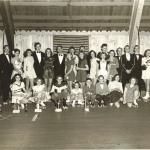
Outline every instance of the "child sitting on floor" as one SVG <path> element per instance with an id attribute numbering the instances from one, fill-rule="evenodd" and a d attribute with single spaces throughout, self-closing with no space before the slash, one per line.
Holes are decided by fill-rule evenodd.
<path id="1" fill-rule="evenodd" d="M 93 84 L 92 79 L 88 78 L 86 81 L 84 88 L 83 87 L 84 98 L 86 98 L 86 101 L 87 105 L 91 105 L 93 108 L 95 105 L 95 96 L 96 98 L 95 90 L 95 86 Z"/>
<path id="2" fill-rule="evenodd" d="M 76 104 L 83 105 L 84 105 L 83 92 L 83 91 L 80 87 L 80 83 L 79 82 L 75 82 L 74 87 L 71 91 L 70 98 L 72 102 L 72 107 L 75 107 Z"/>
<path id="3" fill-rule="evenodd" d="M 122 84 L 123 83 L 119 82 L 120 78 L 118 74 L 117 74 L 113 77 L 113 81 L 110 81 L 109 85 L 108 85 L 110 92 L 110 105 L 112 106 L 115 105 L 118 109 L 120 106 L 120 101 L 123 101 L 123 89 Z"/>
<path id="4" fill-rule="evenodd" d="M 35 103 L 36 101 L 36 107 L 35 111 L 40 112 L 42 111 L 41 108 L 44 109 L 46 108 L 46 105 L 43 103 L 49 100 L 50 98 L 50 97 L 46 91 L 46 89 L 45 84 L 44 84 L 42 79 L 41 78 L 37 78 L 36 81 L 36 85 L 32 87 L 33 93 L 33 99 Z"/>
<path id="5" fill-rule="evenodd" d="M 62 108 L 61 108 L 63 105 L 63 109 L 68 109 L 68 107 L 66 103 L 67 96 L 68 94 L 68 90 L 67 92 L 68 88 L 67 86 L 64 82 L 63 84 L 63 78 L 60 76 L 59 76 L 55 79 L 57 80 L 56 84 L 53 84 L 52 87 L 51 91 L 52 99 L 53 102 L 56 108 L 55 111 L 56 111 L 56 113 L 59 108 L 62 112 Z"/>
<path id="6" fill-rule="evenodd" d="M 110 92 L 108 86 L 106 83 L 106 80 L 105 80 L 103 75 L 101 75 L 98 77 L 98 81 L 99 81 L 96 85 L 96 99 L 98 102 L 98 107 L 104 107 L 108 105 L 110 101 L 110 94 L 109 96 Z M 103 101 L 103 105 L 102 103 Z"/>
<path id="7" fill-rule="evenodd" d="M 28 98 L 31 94 L 26 92 L 24 82 L 23 83 L 22 78 L 20 74 L 15 74 L 12 80 L 12 85 L 11 83 L 10 87 L 12 94 L 12 103 L 14 104 L 14 108 L 13 113 L 20 113 L 20 107 L 21 105 L 21 109 L 25 109 L 26 112 L 27 110 L 27 102 Z"/>
<path id="8" fill-rule="evenodd" d="M 138 87 L 136 78 L 132 77 L 130 80 L 130 83 L 127 83 L 125 87 L 124 94 L 124 104 L 127 103 L 127 106 L 130 108 L 136 106 L 134 107 L 138 107 L 138 105 L 137 101 L 140 95 L 139 92 L 139 87 Z"/>

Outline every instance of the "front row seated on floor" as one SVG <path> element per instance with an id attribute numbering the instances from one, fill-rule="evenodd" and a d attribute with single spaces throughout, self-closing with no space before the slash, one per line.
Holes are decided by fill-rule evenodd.
<path id="1" fill-rule="evenodd" d="M 109 105 L 111 106 L 115 105 L 118 109 L 120 107 L 120 103 L 121 101 L 129 107 L 136 107 L 138 106 L 137 99 L 138 99 L 140 94 L 139 93 L 138 85 L 135 83 L 137 82 L 135 78 L 131 78 L 130 83 L 126 84 L 126 86 L 123 94 L 123 91 L 121 82 L 119 82 L 119 75 L 115 75 L 113 81 L 110 81 L 108 85 L 106 81 L 102 75 L 99 76 L 96 85 L 93 85 L 92 79 L 88 78 L 82 90 L 81 86 L 80 88 L 80 83 L 75 81 L 74 88 L 69 92 L 67 84 L 64 82 L 62 77 L 60 76 L 57 77 L 57 82 L 52 85 L 52 88 L 50 92 L 47 92 L 45 86 L 42 79 L 38 78 L 36 80 L 36 85 L 32 87 L 32 92 L 28 92 L 25 90 L 25 86 L 21 76 L 20 74 L 16 74 L 13 79 L 10 87 L 12 92 L 12 103 L 14 104 L 14 108 L 13 112 L 16 113 L 20 112 L 20 109 L 25 109 L 26 112 L 27 110 L 27 103 L 29 102 L 33 102 L 37 105 L 35 111 L 37 112 L 41 112 L 41 110 L 46 108 L 45 102 L 49 101 L 50 97 L 52 99 L 51 100 L 54 104 L 56 108 L 55 111 L 62 111 L 62 107 L 64 109 L 68 109 L 67 100 L 69 96 L 70 102 L 74 108 L 77 104 L 83 106 L 86 102 L 86 106 L 96 107 L 95 106 L 96 102 L 98 102 L 98 107 L 104 107 Z"/>

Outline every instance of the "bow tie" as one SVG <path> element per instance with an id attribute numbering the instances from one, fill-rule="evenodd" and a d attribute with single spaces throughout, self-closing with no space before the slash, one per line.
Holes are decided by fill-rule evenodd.
<path id="1" fill-rule="evenodd" d="M 38 53 L 42 53 L 40 52 L 35 52 Z"/>
<path id="2" fill-rule="evenodd" d="M 59 54 L 59 56 L 63 56 L 63 54 Z"/>

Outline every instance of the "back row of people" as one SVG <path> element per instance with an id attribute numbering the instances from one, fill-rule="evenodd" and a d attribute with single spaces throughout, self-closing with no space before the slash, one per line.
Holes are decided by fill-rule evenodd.
<path id="1" fill-rule="evenodd" d="M 34 46 L 35 46 L 35 51 L 33 52 L 29 49 L 26 50 L 24 59 L 22 60 L 19 55 L 20 55 L 20 50 L 15 48 L 14 53 L 14 57 L 11 58 L 9 51 L 9 48 L 6 44 L 4 47 L 4 53 L 0 55 L 0 65 L 1 85 L 3 100 L 4 103 L 7 102 L 9 95 L 9 88 L 11 79 L 13 78 L 15 74 L 20 74 L 25 80 L 26 90 L 32 89 L 34 83 L 34 79 L 38 77 L 39 78 L 44 78 L 45 83 L 47 91 L 51 91 L 52 82 L 57 78 L 55 77 L 60 76 L 67 81 L 69 86 L 69 90 L 71 91 L 73 82 L 78 81 L 81 85 L 82 89 L 85 84 L 87 77 L 92 79 L 93 84 L 96 84 L 98 76 L 102 75 L 106 81 L 111 81 L 113 76 L 118 73 L 124 89 L 126 84 L 133 77 L 137 78 L 138 83 L 140 91 L 142 87 L 142 82 L 141 77 L 145 81 L 146 93 L 145 99 L 149 98 L 150 74 L 150 51 L 149 49 L 145 51 L 144 56 L 140 55 L 139 51 L 139 47 L 137 44 L 134 49 L 134 54 L 130 54 L 130 48 L 127 44 L 124 48 L 124 55 L 122 49 L 120 48 L 117 49 L 117 56 L 115 56 L 115 51 L 111 50 L 107 53 L 107 44 L 103 44 L 101 48 L 101 52 L 96 55 L 95 51 L 90 51 L 88 55 L 84 53 L 84 46 L 81 46 L 78 56 L 75 52 L 74 47 L 69 48 L 67 56 L 64 54 L 62 46 L 58 46 L 56 50 L 58 53 L 53 55 L 51 49 L 49 48 L 46 49 L 45 53 L 41 52 L 41 44 L 37 42 Z"/>

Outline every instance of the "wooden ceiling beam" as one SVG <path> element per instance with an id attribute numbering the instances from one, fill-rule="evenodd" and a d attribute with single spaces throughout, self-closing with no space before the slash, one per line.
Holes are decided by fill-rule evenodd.
<path id="1" fill-rule="evenodd" d="M 131 16 L 104 16 L 106 15 L 102 16 L 89 15 L 87 16 L 88 15 L 76 16 L 78 15 L 74 16 L 71 16 L 71 19 L 70 16 L 63 16 L 65 15 L 60 16 L 56 15 L 55 17 L 55 15 L 51 16 L 41 15 L 13 15 L 13 20 L 34 20 L 32 21 L 37 20 L 127 20 L 131 19 Z M 141 19 L 144 20 L 150 20 L 150 16 L 142 16 Z M 1 15 L 0 17 L 0 21 L 2 19 Z"/>
<path id="2" fill-rule="evenodd" d="M 144 5 L 144 0 L 134 0 L 132 11 L 131 20 L 130 19 L 129 34 L 129 42 L 131 50 L 132 52 L 134 47 L 136 45 L 136 41 L 138 37 L 138 32 L 139 28 L 142 15 L 142 13 Z"/>
<path id="3" fill-rule="evenodd" d="M 67 1 L 56 1 L 53 0 L 49 1 L 32 1 L 28 2 L 20 1 L 12 1 L 10 2 L 12 6 L 67 6 L 68 4 L 68 3 L 72 6 L 132 6 L 133 4 L 133 2 L 129 2 L 115 1 L 106 2 L 102 1 L 84 1 L 86 0 L 82 1 L 83 0 L 77 1 L 72 1 L 70 2 L 69 0 Z"/>
<path id="4" fill-rule="evenodd" d="M 34 15 L 13 15 L 14 20 L 119 20 L 130 19 L 130 16 L 99 16 L 89 15 L 77 16 L 71 15 L 71 19 L 70 16 L 50 16 Z M 149 18 L 150 20 L 150 17 Z"/>

